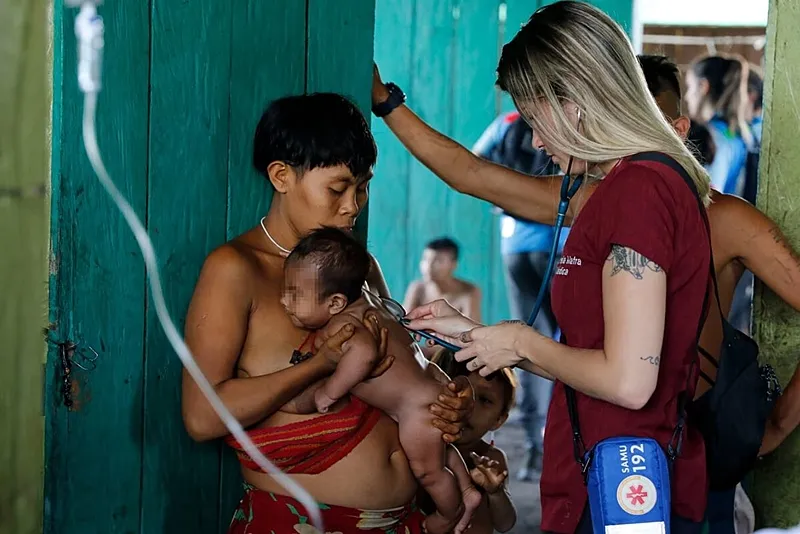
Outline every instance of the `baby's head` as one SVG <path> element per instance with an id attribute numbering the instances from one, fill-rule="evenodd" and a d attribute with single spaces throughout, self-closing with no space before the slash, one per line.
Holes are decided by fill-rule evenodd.
<path id="1" fill-rule="evenodd" d="M 432 360 L 446 373 L 451 377 L 460 376 L 467 376 L 472 386 L 475 396 L 475 403 L 471 416 L 462 431 L 462 435 L 457 444 L 463 446 L 470 446 L 475 444 L 489 432 L 496 430 L 504 424 L 514 404 L 516 396 L 517 381 L 512 370 L 507 368 L 497 371 L 486 377 L 482 377 L 477 371 L 469 372 L 466 367 L 465 363 L 456 361 L 451 352 L 442 349 Z"/>
<path id="2" fill-rule="evenodd" d="M 299 242 L 286 259 L 284 267 L 284 281 L 281 303 L 294 324 L 299 327 L 309 329 L 317 329 L 323 326 L 334 316 L 340 313 L 350 304 L 360 298 L 362 289 L 370 269 L 371 261 L 367 249 L 351 235 L 340 229 L 325 227 L 313 231 Z"/>

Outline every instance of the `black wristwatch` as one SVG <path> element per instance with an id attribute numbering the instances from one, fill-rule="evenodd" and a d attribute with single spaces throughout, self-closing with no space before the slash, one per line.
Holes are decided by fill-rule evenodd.
<path id="1" fill-rule="evenodd" d="M 406 94 L 395 84 L 390 82 L 385 85 L 389 95 L 387 99 L 383 102 L 375 105 L 372 107 L 372 111 L 377 117 L 381 118 L 386 116 L 392 112 L 396 108 L 406 101 Z"/>

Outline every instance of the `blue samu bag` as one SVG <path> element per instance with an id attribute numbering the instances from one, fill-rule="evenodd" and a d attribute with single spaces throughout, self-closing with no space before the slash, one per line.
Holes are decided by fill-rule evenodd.
<path id="1" fill-rule="evenodd" d="M 652 533 L 665 534 L 670 532 L 670 477 L 668 459 L 661 447 L 655 440 L 649 438 L 618 437 L 605 440 L 595 446 L 587 473 L 587 484 L 590 511 L 594 533 Z"/>
<path id="2" fill-rule="evenodd" d="M 565 386 L 570 422 L 572 427 L 575 456 L 580 466 L 587 486 L 589 511 L 594 534 L 670 534 L 671 500 L 670 474 L 672 464 L 679 453 L 685 418 L 685 393 L 679 403 L 682 407 L 673 437 L 666 451 L 655 439 L 629 436 L 612 437 L 601 441 L 587 452 L 580 434 L 575 393 L 569 386 Z"/>

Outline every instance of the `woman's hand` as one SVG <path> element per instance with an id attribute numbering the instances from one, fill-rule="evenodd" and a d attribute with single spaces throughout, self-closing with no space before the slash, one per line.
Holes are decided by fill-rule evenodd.
<path id="1" fill-rule="evenodd" d="M 461 436 L 461 431 L 471 415 L 474 404 L 474 392 L 468 379 L 464 375 L 455 378 L 447 384 L 443 384 L 443 388 L 435 404 L 431 404 L 429 410 L 437 417 L 432 420 L 432 425 L 442 431 L 442 438 L 447 443 L 455 443 Z"/>
<path id="2" fill-rule="evenodd" d="M 331 373 L 335 370 L 341 358 L 347 352 L 347 341 L 353 336 L 355 329 L 353 325 L 348 323 L 344 325 L 337 331 L 326 339 L 317 349 L 313 358 L 323 363 L 327 371 Z"/>
<path id="3" fill-rule="evenodd" d="M 451 306 L 447 301 L 441 299 L 415 308 L 408 313 L 406 317 L 408 321 L 407 326 L 414 330 L 421 330 L 433 332 L 444 340 L 459 346 L 464 346 L 459 337 L 464 333 L 482 325 L 470 319 Z"/>
<path id="4" fill-rule="evenodd" d="M 513 366 L 520 362 L 523 358 L 518 352 L 517 347 L 520 340 L 535 331 L 520 322 L 506 322 L 493 326 L 476 328 L 460 335 L 460 341 L 465 348 L 455 354 L 455 359 L 460 362 L 468 361 L 467 367 L 468 371 L 479 371 L 480 376 L 486 376 L 500 369 Z"/>
<path id="5" fill-rule="evenodd" d="M 490 495 L 495 493 L 502 488 L 509 472 L 497 461 L 484 456 L 480 456 L 472 451 L 470 454 L 475 466 L 470 472 L 473 483 L 485 490 Z"/>
<path id="6" fill-rule="evenodd" d="M 373 68 L 372 89 L 371 93 L 372 97 L 372 106 L 385 102 L 388 98 L 389 94 L 381 78 L 377 65 L 373 62 Z"/>
<path id="7" fill-rule="evenodd" d="M 369 310 L 364 314 L 363 322 L 365 326 L 376 340 L 378 347 L 377 346 L 378 356 L 377 363 L 369 377 L 375 378 L 380 376 L 388 370 L 395 361 L 395 356 L 387 354 L 388 340 L 388 329 L 380 326 L 380 324 L 376 310 Z"/>

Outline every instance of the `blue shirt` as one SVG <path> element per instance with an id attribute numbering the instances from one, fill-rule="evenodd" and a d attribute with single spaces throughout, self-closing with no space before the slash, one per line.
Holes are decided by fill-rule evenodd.
<path id="1" fill-rule="evenodd" d="M 762 136 L 763 120 L 763 116 L 758 116 L 753 119 L 750 125 L 751 131 L 754 137 L 757 146 L 760 147 L 761 143 Z"/>
<path id="2" fill-rule="evenodd" d="M 707 125 L 716 146 L 716 150 L 713 162 L 707 168 L 711 178 L 711 184 L 713 188 L 722 193 L 742 196 L 744 188 L 745 174 L 745 167 L 748 151 L 748 147 L 740 134 L 731 132 L 726 121 L 716 116 Z"/>
<path id="3" fill-rule="evenodd" d="M 554 226 L 539 223 L 519 218 L 503 213 L 500 220 L 501 234 L 501 251 L 503 255 L 533 252 L 550 252 L 554 235 Z M 516 147 L 512 153 L 506 153 L 500 158 L 496 153 L 498 147 L 504 142 L 506 135 L 511 127 L 519 118 L 519 112 L 510 112 L 497 117 L 484 132 L 474 146 L 473 151 L 478 155 L 494 162 L 525 172 L 518 165 L 514 165 L 516 156 L 528 147 Z M 558 251 L 560 252 L 570 230 L 563 228 L 560 236 Z M 530 151 L 536 150 L 531 146 Z"/>

